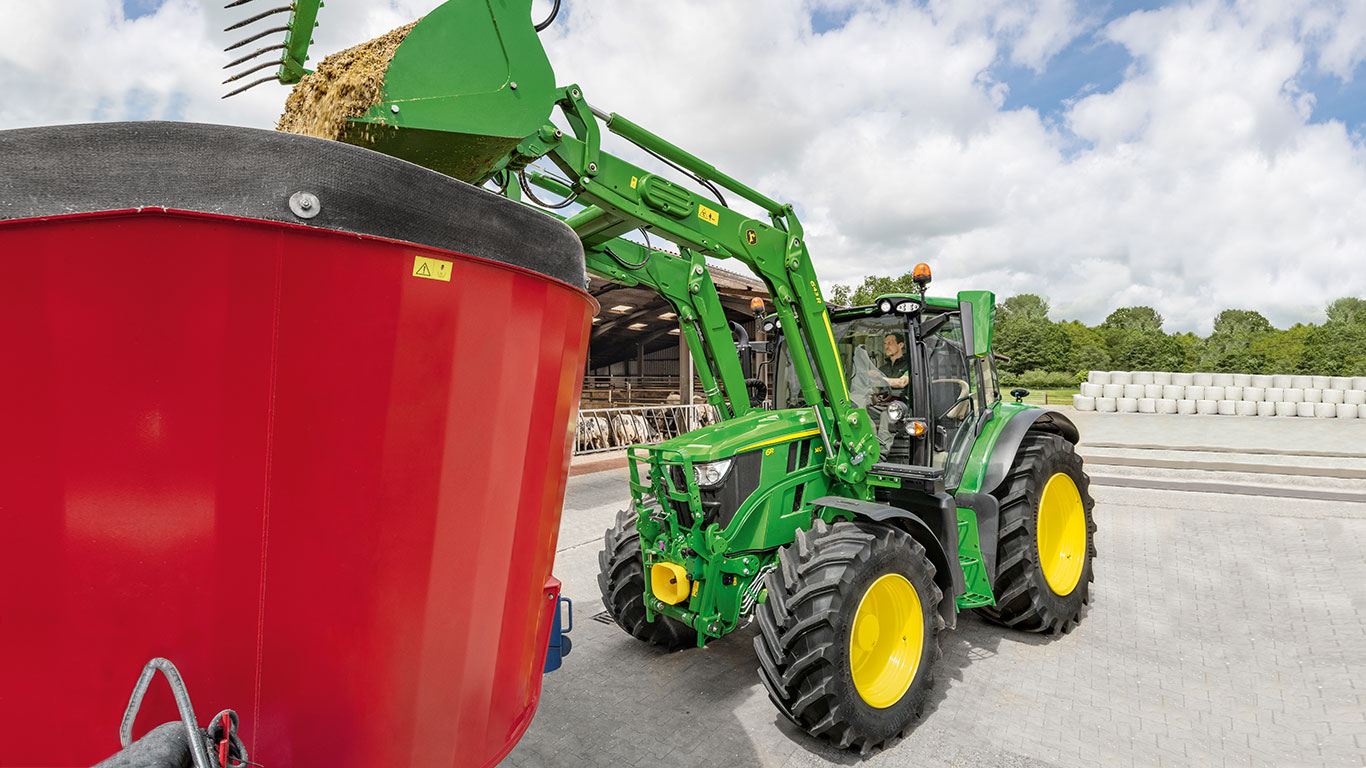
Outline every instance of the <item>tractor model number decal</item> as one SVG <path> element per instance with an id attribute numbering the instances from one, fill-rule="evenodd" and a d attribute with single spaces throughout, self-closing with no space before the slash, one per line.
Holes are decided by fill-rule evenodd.
<path id="1" fill-rule="evenodd" d="M 698 209 L 698 218 L 699 218 L 713 225 L 719 225 L 719 216 L 718 212 L 705 206 L 699 204 Z"/>
<path id="2" fill-rule="evenodd" d="M 452 268 L 452 262 L 418 256 L 414 260 L 411 276 L 448 282 L 451 280 Z"/>
<path id="3" fill-rule="evenodd" d="M 810 283 L 814 295 L 817 302 L 823 305 L 823 300 L 817 284 L 813 279 Z"/>

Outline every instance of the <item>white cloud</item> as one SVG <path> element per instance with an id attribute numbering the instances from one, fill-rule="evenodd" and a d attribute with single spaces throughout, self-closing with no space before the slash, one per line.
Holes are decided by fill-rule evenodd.
<path id="1" fill-rule="evenodd" d="M 987 287 L 1004 297 L 1024 290 L 1049 294 L 1056 314 L 1097 323 L 1110 308 L 1133 303 L 1155 305 L 1173 330 L 1206 330 L 1223 307 L 1259 307 L 1277 324 L 1320 319 L 1319 307 L 1337 295 L 1366 295 L 1366 147 L 1340 123 L 1311 123 L 1310 76 L 1350 79 L 1366 58 L 1366 5 L 1352 0 L 1275 3 L 1204 0 L 1128 15 L 1099 30 L 1078 4 L 1064 0 L 892 3 L 877 0 L 692 0 L 684 2 L 566 0 L 563 18 L 542 35 L 561 83 L 579 82 L 593 103 L 630 117 L 773 197 L 798 204 L 819 271 L 827 284 L 858 282 L 866 274 L 899 274 L 920 260 L 934 265 L 939 291 Z M 114 0 L 7 3 L 0 42 L 0 128 L 99 119 L 166 117 L 270 127 L 281 109 L 285 90 L 268 85 L 222 102 L 226 13 L 215 3 L 169 0 L 153 15 L 127 23 Z M 1031 109 L 1005 110 L 1005 86 L 993 73 L 1008 65 L 1045 73 L 1057 52 L 1092 32 L 1125 48 L 1135 60 L 1118 87 L 1089 93 L 1046 121 Z M 318 56 L 373 37 L 422 14 L 437 0 L 335 1 L 324 7 L 314 49 Z M 809 13 L 818 9 L 849 16 L 845 24 L 822 35 L 812 31 Z M 550 0 L 536 0 L 533 16 L 543 18 Z M 637 159 L 640 154 L 616 141 L 611 148 Z"/>

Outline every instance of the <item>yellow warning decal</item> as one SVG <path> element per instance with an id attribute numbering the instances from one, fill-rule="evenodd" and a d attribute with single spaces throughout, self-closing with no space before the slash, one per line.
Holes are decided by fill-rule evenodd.
<path id="1" fill-rule="evenodd" d="M 638 181 L 638 177 L 632 175 L 630 183 L 630 187 L 633 189 L 637 188 Z"/>
<path id="2" fill-rule="evenodd" d="M 699 218 L 713 225 L 719 225 L 719 216 L 718 212 L 703 205 L 699 204 L 698 213 Z"/>
<path id="3" fill-rule="evenodd" d="M 693 597 L 697 597 L 700 587 L 700 582 L 694 580 L 691 595 Z"/>
<path id="4" fill-rule="evenodd" d="M 417 256 L 413 265 L 412 276 L 449 282 L 452 274 L 452 262 Z"/>

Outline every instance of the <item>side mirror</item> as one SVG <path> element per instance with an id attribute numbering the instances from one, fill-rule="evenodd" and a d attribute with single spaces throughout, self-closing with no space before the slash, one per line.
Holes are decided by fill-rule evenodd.
<path id="1" fill-rule="evenodd" d="M 1029 390 L 1021 388 L 1018 388 L 1011 391 L 1010 395 L 1015 398 L 1017 403 L 1022 403 L 1023 398 L 1030 394 Z"/>

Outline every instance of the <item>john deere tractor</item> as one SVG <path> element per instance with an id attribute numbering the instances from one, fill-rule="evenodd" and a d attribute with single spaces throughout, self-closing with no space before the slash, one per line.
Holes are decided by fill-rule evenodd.
<path id="1" fill-rule="evenodd" d="M 635 637 L 671 649 L 706 645 L 757 619 L 758 674 L 776 706 L 797 725 L 840 746 L 871 750 L 904 733 L 923 705 L 939 652 L 939 636 L 968 607 L 1003 625 L 1040 633 L 1066 632 L 1080 619 L 1092 576 L 1094 522 L 1074 425 L 1060 413 L 1001 400 L 992 351 L 994 294 L 975 290 L 952 297 L 925 296 L 930 270 L 916 267 L 917 293 L 882 296 L 870 305 L 837 310 L 826 303 L 794 207 L 765 196 L 628 119 L 592 106 L 579 85 L 558 86 L 536 34 L 529 0 L 450 0 L 423 17 L 393 50 L 374 102 L 354 111 L 336 138 L 391 153 L 505 195 L 569 214 L 562 219 L 582 238 L 591 273 L 655 289 L 674 307 L 710 400 L 724 420 L 660 444 L 630 449 L 630 504 L 606 533 L 599 580 L 605 606 L 615 622 Z M 734 259 L 765 281 L 774 307 L 761 321 L 774 338 L 773 411 L 752 404 L 731 334 L 705 266 L 706 259 Z M 279 79 L 299 79 L 308 37 L 294 22 L 312 23 L 317 1 L 295 0 Z M 670 168 L 666 177 L 603 150 L 605 132 L 636 145 Z M 677 255 L 648 246 L 654 236 L 675 244 Z M 728 196 L 744 200 L 757 216 L 733 208 Z"/>

